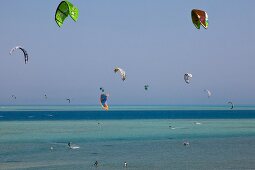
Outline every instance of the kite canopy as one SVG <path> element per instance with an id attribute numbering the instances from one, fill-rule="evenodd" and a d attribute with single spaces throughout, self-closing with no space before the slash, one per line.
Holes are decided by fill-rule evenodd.
<path id="1" fill-rule="evenodd" d="M 107 95 L 103 93 L 102 93 L 100 97 L 100 103 L 101 105 L 104 110 L 108 110 L 109 108 L 107 104 L 108 95 Z"/>
<path id="2" fill-rule="evenodd" d="M 68 98 L 69 99 L 65 99 L 70 103 L 72 101 Z"/>
<path id="3" fill-rule="evenodd" d="M 14 95 L 12 95 L 11 98 L 16 99 L 16 96 Z"/>
<path id="4" fill-rule="evenodd" d="M 126 74 L 124 70 L 118 67 L 115 67 L 114 71 L 115 73 L 119 72 L 121 76 L 121 79 L 124 81 L 126 78 Z"/>
<path id="5" fill-rule="evenodd" d="M 26 51 L 23 47 L 19 46 L 15 46 L 17 47 L 12 48 L 10 52 L 10 55 L 12 55 L 13 51 L 17 50 L 18 49 L 22 50 L 22 51 L 24 55 L 25 65 L 28 61 L 28 55 Z"/>
<path id="6" fill-rule="evenodd" d="M 207 94 L 208 98 L 213 94 L 207 89 L 204 89 L 204 90 Z"/>
<path id="7" fill-rule="evenodd" d="M 233 103 L 229 101 L 229 102 L 227 103 L 231 105 L 230 109 L 233 109 L 234 108 L 234 104 Z"/>
<path id="8" fill-rule="evenodd" d="M 194 9 L 191 12 L 191 16 L 193 24 L 194 24 L 197 29 L 200 29 L 200 25 L 202 25 L 206 30 L 208 27 L 208 16 L 206 12 L 202 10 Z"/>
<path id="9" fill-rule="evenodd" d="M 70 15 L 72 19 L 76 22 L 78 18 L 79 14 L 79 10 L 74 5 L 67 1 L 62 1 L 57 8 L 55 15 L 55 20 L 59 27 L 61 27 L 62 26 L 64 21 L 68 15 Z"/>
<path id="10" fill-rule="evenodd" d="M 104 92 L 104 88 L 102 87 L 100 87 L 100 91 L 103 92 Z"/>
<path id="11" fill-rule="evenodd" d="M 192 78 L 192 74 L 190 73 L 185 73 L 184 75 L 184 79 L 187 84 L 189 84 Z"/>
<path id="12" fill-rule="evenodd" d="M 144 88 L 146 90 L 148 90 L 149 85 L 145 85 Z"/>

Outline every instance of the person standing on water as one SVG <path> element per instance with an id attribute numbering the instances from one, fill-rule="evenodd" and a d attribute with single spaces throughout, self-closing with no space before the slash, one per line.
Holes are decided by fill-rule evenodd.
<path id="1" fill-rule="evenodd" d="M 71 148 L 71 142 L 68 142 L 68 147 Z"/>

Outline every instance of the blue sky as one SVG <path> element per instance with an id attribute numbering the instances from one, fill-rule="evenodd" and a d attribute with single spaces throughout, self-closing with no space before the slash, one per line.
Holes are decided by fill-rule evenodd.
<path id="1" fill-rule="evenodd" d="M 237 104 L 244 105 L 255 104 L 254 56 L 255 52 L 254 44 L 255 40 L 255 24 L 252 20 L 255 16 L 255 1 L 251 0 L 242 1 L 238 0 L 189 1 L 147 0 L 133 0 L 125 1 L 113 0 L 105 1 L 101 0 L 91 1 L 76 0 L 70 1 L 79 8 L 80 14 L 76 23 L 69 17 L 65 22 L 62 28 L 58 27 L 54 19 L 55 10 L 61 1 L 46 0 L 42 1 L 24 0 L 10 0 L 1 3 L 3 7 L 1 11 L 0 66 L 1 87 L 0 104 L 67 104 L 64 98 L 72 98 L 72 104 L 94 105 L 98 104 L 100 91 L 98 87 L 102 86 L 110 93 L 109 104 L 132 105 L 154 104 L 159 105 L 206 105 L 225 104 L 230 100 Z M 193 8 L 198 9 L 204 9 L 209 14 L 209 28 L 198 30 L 192 25 L 190 13 Z M 29 61 L 27 65 L 24 64 L 22 53 L 16 50 L 11 57 L 9 53 L 10 49 L 17 45 L 22 45 L 27 51 L 29 55 Z M 127 80 L 123 83 L 119 76 L 114 74 L 113 70 L 116 65 L 122 68 L 127 72 Z M 193 73 L 193 78 L 191 84 L 187 85 L 182 78 L 185 72 Z M 213 95 L 208 99 L 203 89 L 210 89 Z M 148 91 L 144 91 L 143 86 L 148 83 L 150 86 Z M 14 103 L 11 99 L 12 94 L 16 95 L 17 99 Z M 44 94 L 48 94 L 48 101 L 44 100 Z"/>

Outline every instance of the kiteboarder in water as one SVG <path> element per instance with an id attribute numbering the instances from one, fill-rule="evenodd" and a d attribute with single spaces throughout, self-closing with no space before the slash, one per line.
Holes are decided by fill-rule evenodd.
<path id="1" fill-rule="evenodd" d="M 95 167 L 98 167 L 98 161 L 96 160 L 94 164 Z"/>
<path id="2" fill-rule="evenodd" d="M 68 142 L 68 146 L 71 147 L 71 142 Z"/>

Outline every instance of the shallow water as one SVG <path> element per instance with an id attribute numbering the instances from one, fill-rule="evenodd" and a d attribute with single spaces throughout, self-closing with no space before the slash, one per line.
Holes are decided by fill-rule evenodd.
<path id="1" fill-rule="evenodd" d="M 254 158 L 255 148 L 255 119 L 201 119 L 197 120 L 193 119 L 133 119 L 131 120 L 80 120 L 70 121 L 66 120 L 62 121 L 2 121 L 0 124 L 0 169 L 88 169 L 124 169 L 123 165 L 126 160 L 128 163 L 128 169 L 137 169 L 141 170 L 150 169 L 255 169 L 255 162 Z M 81 147 L 79 149 L 72 150 L 66 146 L 69 141 Z M 189 141 L 191 146 L 183 147 L 183 141 Z M 93 167 L 93 163 L 97 160 L 99 164 L 98 168 Z M 49 149 L 53 146 L 53 150 Z"/>

